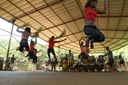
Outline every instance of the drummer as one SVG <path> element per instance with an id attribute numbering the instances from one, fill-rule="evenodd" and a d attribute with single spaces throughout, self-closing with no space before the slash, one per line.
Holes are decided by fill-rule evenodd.
<path id="1" fill-rule="evenodd" d="M 105 52 L 107 53 L 102 56 L 104 56 L 108 55 L 108 63 L 107 63 L 109 66 L 108 70 L 110 73 L 110 69 L 111 67 L 113 73 L 113 63 L 114 65 L 113 55 L 112 51 L 108 48 L 110 47 L 106 47 L 107 52 Z"/>
<path id="2" fill-rule="evenodd" d="M 92 54 L 92 56 L 91 63 L 94 64 L 94 68 L 92 70 L 91 65 L 89 65 L 90 71 L 95 71 L 96 64 L 96 60 Z"/>

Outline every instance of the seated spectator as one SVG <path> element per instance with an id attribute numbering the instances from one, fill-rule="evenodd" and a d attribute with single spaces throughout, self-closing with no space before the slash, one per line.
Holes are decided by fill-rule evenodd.
<path id="1" fill-rule="evenodd" d="M 97 66 L 96 64 L 97 70 L 98 71 L 102 71 L 103 67 L 103 58 L 102 60 L 103 56 L 101 59 L 101 56 L 99 54 L 97 61 Z"/>
<path id="2" fill-rule="evenodd" d="M 95 60 L 94 56 L 92 56 L 91 63 L 89 66 L 90 70 L 91 71 L 95 71 L 96 65 L 96 58 Z M 95 65 L 90 65 L 93 64 Z"/>
<path id="3" fill-rule="evenodd" d="M 102 60 L 101 56 L 99 54 L 97 61 L 97 63 L 103 63 Z"/>
<path id="4" fill-rule="evenodd" d="M 83 65 L 83 62 L 81 56 L 79 54 L 78 59 L 79 57 L 78 62 L 76 66 L 75 65 L 74 72 L 76 68 L 79 70 L 80 73 L 81 69 L 79 68 L 83 67 L 85 69 Z"/>
<path id="5" fill-rule="evenodd" d="M 91 63 L 95 63 L 96 61 L 97 60 L 93 57 L 95 56 L 92 56 Z"/>

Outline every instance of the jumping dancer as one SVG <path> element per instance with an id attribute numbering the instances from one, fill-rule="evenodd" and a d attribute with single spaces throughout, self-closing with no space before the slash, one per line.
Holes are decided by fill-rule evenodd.
<path id="1" fill-rule="evenodd" d="M 42 50 L 38 51 L 35 49 L 33 51 L 29 51 L 29 52 L 26 56 L 26 57 L 28 56 L 30 57 L 28 58 L 30 62 L 30 59 L 33 59 L 32 63 L 36 64 L 37 63 L 37 59 L 38 57 L 36 55 L 37 53 L 41 51 Z"/>
<path id="2" fill-rule="evenodd" d="M 19 26 L 17 30 L 19 33 L 22 33 L 22 38 L 20 43 L 20 47 L 19 47 L 15 50 L 19 51 L 18 50 L 23 53 L 26 51 L 29 51 L 28 40 L 29 35 L 30 36 L 33 37 L 36 35 L 32 35 L 30 31 L 31 29 L 28 27 L 25 28 L 25 31 L 19 31 Z M 25 46 L 25 50 L 24 48 Z"/>
<path id="3" fill-rule="evenodd" d="M 30 48 L 27 56 L 25 57 L 29 56 L 29 60 L 32 59 L 33 59 L 33 64 L 35 59 L 36 60 L 37 59 L 36 55 L 37 51 L 34 46 L 37 42 L 37 38 L 35 36 L 35 43 L 32 39 L 34 38 L 32 38 L 30 44 Z"/>
<path id="4" fill-rule="evenodd" d="M 85 52 L 86 50 L 85 46 L 84 46 L 82 41 L 81 43 L 81 41 L 83 37 L 81 37 L 80 41 L 79 39 L 80 50 L 81 48 L 81 53 L 82 61 L 84 59 L 88 59 L 88 57 Z"/>
<path id="5" fill-rule="evenodd" d="M 53 40 L 58 38 L 59 37 L 55 38 L 53 35 L 49 40 L 49 44 L 48 53 L 49 60 L 51 61 L 50 54 L 51 51 L 54 56 L 57 61 L 57 59 L 53 48 L 55 43 L 61 42 L 66 40 L 66 39 L 59 41 L 55 41 Z"/>
<path id="6" fill-rule="evenodd" d="M 99 0 L 88 0 L 87 3 L 86 3 L 84 8 L 86 9 L 84 10 L 85 16 L 85 20 L 84 33 L 89 36 L 88 37 L 86 40 L 86 48 L 90 47 L 89 46 L 89 40 L 91 43 L 91 47 L 93 50 L 93 42 L 103 42 L 105 40 L 105 36 L 97 29 L 96 22 L 97 13 L 100 14 L 106 14 L 107 10 L 107 0 L 104 0 L 104 10 L 100 10 L 96 9 L 96 8 L 98 1 Z"/>
<path id="7" fill-rule="evenodd" d="M 35 49 L 34 44 L 35 46 L 37 42 L 37 38 L 35 36 L 35 43 L 32 39 L 34 38 L 31 39 L 30 46 L 30 51 L 33 51 Z"/>

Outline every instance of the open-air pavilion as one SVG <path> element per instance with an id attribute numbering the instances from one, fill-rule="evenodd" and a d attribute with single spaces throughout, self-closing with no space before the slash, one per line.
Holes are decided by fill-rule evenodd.
<path id="1" fill-rule="evenodd" d="M 32 33 L 36 32 L 39 27 L 43 27 L 43 30 L 40 32 L 39 37 L 47 42 L 48 42 L 49 38 L 53 35 L 57 37 L 62 33 L 65 28 L 66 30 L 66 34 L 62 37 L 57 40 L 62 40 L 66 38 L 67 38 L 67 40 L 63 42 L 55 44 L 55 46 L 66 50 L 72 50 L 73 52 L 80 53 L 79 42 L 80 38 L 86 36 L 83 31 L 84 26 L 85 22 L 84 15 L 84 6 L 87 1 L 88 0 L 0 0 L 0 17 L 10 22 L 19 27 L 26 23 L 30 24 L 31 31 Z M 106 52 L 105 47 L 109 46 L 109 48 L 113 51 L 121 48 L 127 45 L 128 45 L 128 17 L 128 0 L 108 0 L 108 3 L 107 14 L 98 15 L 96 20 L 97 26 L 97 27 L 105 36 L 105 41 L 100 43 L 94 43 L 94 49 L 90 49 L 90 53 L 104 53 Z M 103 0 L 99 0 L 97 8 L 103 10 L 104 6 L 104 2 L 101 1 Z M 1 80 L 5 78 L 0 77 L 0 85 L 15 85 L 11 83 L 2 84 L 8 81 L 6 81 L 1 84 Z M 113 85 L 118 84 L 116 85 L 120 84 L 118 82 L 114 83 L 113 81 L 116 81 L 114 76 L 112 80 L 112 83 L 108 83 Z M 117 81 L 121 79 L 117 77 L 121 76 L 123 79 L 124 75 L 126 78 L 126 75 L 122 74 L 118 74 L 118 76 L 116 76 L 117 80 Z M 50 84 L 44 83 L 46 84 L 37 84 L 40 85 L 52 85 Z M 86 85 L 91 85 L 95 83 L 90 83 L 91 81 Z M 128 83 L 124 80 L 124 85 Z M 69 81 L 68 85 L 72 85 Z M 64 80 L 63 84 L 62 85 L 66 84 Z M 30 84 L 29 79 L 28 80 L 28 84 Z M 111 75 L 115 76 L 115 73 Z M 105 85 L 104 83 L 100 83 L 100 84 L 104 84 Z M 13 29 L 12 27 L 12 31 L 13 33 Z M 10 73 L 6 73 L 9 74 L 10 76 Z M 52 75 L 54 76 L 53 72 Z M 23 85 L 27 85 L 27 82 L 26 84 Z M 80 74 L 83 75 L 83 74 L 84 73 Z M 38 82 L 38 80 L 35 81 Z M 7 76 L 4 77 L 6 78 Z"/>
<path id="2" fill-rule="evenodd" d="M 83 29 L 85 21 L 84 18 L 84 10 L 83 8 L 87 0 L 37 0 L 1 0 L 0 3 L 0 17 L 6 20 L 11 22 L 16 19 L 17 20 L 13 23 L 18 26 L 22 26 L 25 23 L 30 23 L 31 26 L 30 26 L 32 33 L 36 32 L 36 31 L 39 27 L 43 27 L 43 29 L 39 35 L 40 38 L 48 42 L 48 39 L 52 36 L 58 36 L 62 33 L 63 29 L 66 29 L 66 35 L 59 39 L 60 40 L 67 38 L 67 40 L 58 44 L 55 44 L 55 46 L 68 50 L 70 49 L 75 52 L 80 53 L 78 42 L 80 38 L 85 36 Z M 128 1 L 126 0 L 108 0 L 108 9 L 107 14 L 102 14 L 98 15 L 97 20 L 97 28 L 104 34 L 106 38 L 104 42 L 98 43 L 94 43 L 94 49 L 91 49 L 91 53 L 104 53 L 106 48 L 104 47 L 109 46 L 112 51 L 116 50 L 127 45 L 128 44 L 127 40 L 128 32 L 127 33 L 128 27 L 128 23 L 127 25 L 128 19 L 128 11 L 127 7 Z M 104 2 L 99 1 L 97 8 L 103 10 L 104 6 Z"/>

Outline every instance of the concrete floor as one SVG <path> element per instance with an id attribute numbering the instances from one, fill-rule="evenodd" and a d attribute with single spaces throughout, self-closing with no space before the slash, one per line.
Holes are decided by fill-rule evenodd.
<path id="1" fill-rule="evenodd" d="M 114 73 L 102 72 L 51 72 L 35 71 L 0 71 L 0 85 L 128 85 L 128 72 L 123 72 L 119 73 L 119 72 Z"/>

